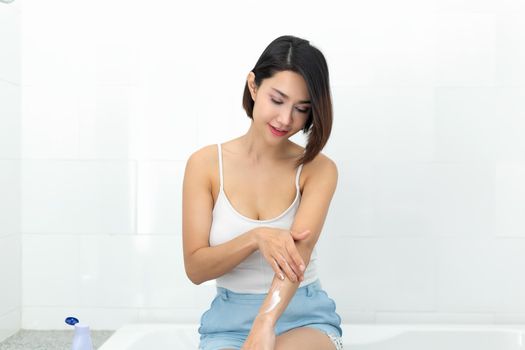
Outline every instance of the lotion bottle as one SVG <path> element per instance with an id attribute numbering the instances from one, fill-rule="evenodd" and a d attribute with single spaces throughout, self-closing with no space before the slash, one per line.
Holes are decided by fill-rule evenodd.
<path id="1" fill-rule="evenodd" d="M 68 317 L 65 321 L 66 323 L 75 327 L 75 330 L 72 345 L 72 350 L 93 350 L 92 340 L 91 339 L 89 326 L 84 324 L 79 323 L 78 319 L 74 317 Z"/>

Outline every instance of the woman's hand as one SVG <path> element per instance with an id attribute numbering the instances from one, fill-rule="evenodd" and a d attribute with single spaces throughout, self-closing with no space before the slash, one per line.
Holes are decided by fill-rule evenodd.
<path id="1" fill-rule="evenodd" d="M 311 230 L 304 230 L 303 232 L 297 233 L 288 230 L 266 227 L 261 227 L 256 230 L 255 235 L 259 250 L 276 274 L 284 281 L 283 271 L 292 282 L 300 281 L 304 280 L 303 273 L 305 269 L 305 264 L 295 245 L 294 240 L 298 240 L 305 239 L 309 234 Z"/>
<path id="2" fill-rule="evenodd" d="M 274 350 L 276 337 L 274 330 L 274 324 L 269 319 L 259 315 L 255 319 L 250 332 L 241 350 Z"/>

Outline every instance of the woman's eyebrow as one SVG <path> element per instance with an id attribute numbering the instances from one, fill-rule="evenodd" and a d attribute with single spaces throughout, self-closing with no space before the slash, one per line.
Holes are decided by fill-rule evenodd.
<path id="1" fill-rule="evenodd" d="M 289 98 L 289 96 L 288 96 L 284 93 L 277 89 L 272 87 L 273 91 L 274 90 L 285 98 Z M 301 100 L 303 101 L 299 101 L 299 103 L 306 103 L 310 104 L 311 102 L 308 100 Z"/>

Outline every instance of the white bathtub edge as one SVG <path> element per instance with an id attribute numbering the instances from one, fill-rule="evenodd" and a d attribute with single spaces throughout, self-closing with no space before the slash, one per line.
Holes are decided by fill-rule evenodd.
<path id="1" fill-rule="evenodd" d="M 495 325 L 479 324 L 343 324 L 341 326 L 345 343 L 350 342 L 354 344 L 365 344 L 385 340 L 399 335 L 408 331 L 488 331 L 518 332 L 525 333 L 525 325 L 515 324 L 499 324 Z M 198 324 L 149 323 L 148 323 L 136 323 L 126 325 L 118 329 L 98 350 L 104 350 L 125 349 L 133 344 L 139 339 L 152 332 L 167 330 L 174 331 L 195 332 L 197 334 Z"/>

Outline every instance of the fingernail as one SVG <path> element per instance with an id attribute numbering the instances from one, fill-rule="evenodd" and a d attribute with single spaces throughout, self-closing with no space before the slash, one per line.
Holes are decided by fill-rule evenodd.
<path id="1" fill-rule="evenodd" d="M 305 267 L 302 263 L 300 266 L 300 270 L 303 271 L 305 270 Z"/>

